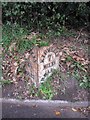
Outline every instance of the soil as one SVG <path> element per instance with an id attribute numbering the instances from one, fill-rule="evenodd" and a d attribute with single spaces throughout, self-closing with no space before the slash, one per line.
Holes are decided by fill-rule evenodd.
<path id="1" fill-rule="evenodd" d="M 66 64 L 64 61 L 65 56 L 64 56 L 63 52 L 64 50 L 69 52 L 72 56 L 76 57 L 75 60 L 76 60 L 83 63 L 87 61 L 88 57 L 88 36 L 86 32 L 84 30 L 79 36 L 79 32 L 81 31 L 77 31 L 76 34 L 76 36 L 72 37 L 73 36 L 67 37 L 63 37 L 56 39 L 53 40 L 54 44 L 55 43 L 59 42 L 57 43 L 61 46 L 58 47 L 60 48 L 62 53 L 60 63 L 60 68 L 64 77 L 64 82 L 62 83 L 63 82 L 59 80 L 59 85 L 57 83 L 54 85 L 54 82 L 58 81 L 58 77 L 54 79 L 53 78 L 53 83 L 52 83 L 57 94 L 53 96 L 52 100 L 58 100 L 73 101 L 87 101 L 88 99 L 89 94 L 89 90 L 88 89 L 80 88 L 79 85 L 78 80 L 76 79 L 72 76 L 67 77 L 66 73 L 69 71 L 69 72 L 73 72 L 74 71 L 68 68 L 70 67 L 68 67 L 70 63 Z M 9 98 L 26 99 L 43 99 L 43 97 L 41 96 L 37 96 L 35 93 L 37 92 L 37 88 L 36 90 L 35 88 L 33 94 L 30 95 L 30 89 L 32 89 L 30 84 L 29 81 L 25 80 L 25 74 L 23 75 L 16 75 L 15 72 L 16 66 L 15 68 L 11 68 L 13 69 L 11 73 L 11 79 L 8 74 L 9 73 L 9 69 L 10 65 L 13 66 L 13 62 L 15 59 L 14 60 L 13 56 L 17 56 L 21 61 L 21 59 L 24 60 L 24 56 L 17 53 L 16 54 L 12 53 L 9 56 L 6 52 L 4 59 L 3 60 L 3 78 L 6 79 L 10 79 L 14 82 L 13 83 L 5 85 L 3 85 L 2 90 L 2 97 Z M 85 67 L 85 68 L 87 72 L 87 64 Z M 62 87 L 59 89 L 58 88 L 58 86 Z M 70 50 L 73 49 L 72 51 Z M 82 58 L 84 59 L 81 59 Z"/>
<path id="2" fill-rule="evenodd" d="M 77 80 L 73 79 L 69 78 L 71 79 L 65 80 L 65 87 L 64 85 L 63 90 L 59 90 L 57 91 L 57 95 L 54 95 L 52 99 L 53 100 L 62 100 L 75 102 L 76 101 L 87 101 L 89 100 L 88 95 L 89 97 L 89 90 L 87 89 L 80 88 L 78 84 Z M 2 97 L 9 98 L 25 99 L 34 99 L 39 100 L 37 99 L 42 99 L 44 98 L 34 96 L 30 96 L 27 92 L 26 85 L 25 87 L 25 82 L 23 81 L 19 81 L 17 85 L 12 84 L 3 86 L 2 93 Z M 65 90 L 64 91 L 64 92 L 61 91 Z M 19 87 L 22 86 L 21 88 Z M 61 86 L 63 86 L 62 84 Z"/>
<path id="3" fill-rule="evenodd" d="M 89 92 L 87 88 L 87 90 L 79 87 L 78 82 L 76 79 L 71 78 L 66 80 L 65 81 L 65 91 L 66 92 L 62 93 L 59 91 L 57 95 L 53 97 L 53 100 L 63 100 L 75 102 L 76 101 L 88 101 Z"/>

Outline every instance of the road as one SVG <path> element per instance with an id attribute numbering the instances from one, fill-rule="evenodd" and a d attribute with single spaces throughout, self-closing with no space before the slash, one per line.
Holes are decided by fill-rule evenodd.
<path id="1" fill-rule="evenodd" d="M 6 100 L 2 100 L 2 117 L 5 118 L 85 118 L 87 117 L 83 114 L 77 111 L 74 111 L 76 110 L 71 108 L 73 108 L 77 105 L 77 107 L 78 107 L 79 103 L 78 106 L 77 104 L 68 104 L 66 101 L 66 103 L 62 102 L 61 103 L 59 102 L 49 102 L 37 101 L 39 102 L 35 101 L 31 102 L 27 100 L 27 101 L 11 100 L 4 99 Z M 85 105 L 86 107 L 87 103 L 86 106 L 84 103 L 83 106 Z M 1 103 L 1 99 L 0 101 Z"/>

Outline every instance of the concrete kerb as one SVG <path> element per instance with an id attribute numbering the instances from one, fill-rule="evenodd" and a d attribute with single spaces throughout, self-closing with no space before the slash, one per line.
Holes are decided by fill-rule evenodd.
<path id="1" fill-rule="evenodd" d="M 74 102 L 59 100 L 28 100 L 30 99 L 25 100 L 11 99 L 4 98 L 0 98 L 0 102 L 4 103 L 8 103 L 17 104 L 25 105 L 28 106 L 26 105 L 31 106 L 35 104 L 40 105 L 47 105 L 52 106 L 52 105 L 54 106 L 67 107 L 65 106 L 70 107 L 88 107 L 90 105 L 90 101 L 80 101 Z"/>

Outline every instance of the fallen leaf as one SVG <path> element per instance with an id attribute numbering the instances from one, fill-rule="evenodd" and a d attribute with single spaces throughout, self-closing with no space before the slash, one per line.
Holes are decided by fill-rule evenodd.
<path id="1" fill-rule="evenodd" d="M 35 46 L 38 46 L 40 44 L 35 44 Z"/>
<path id="2" fill-rule="evenodd" d="M 16 83 L 16 78 L 15 77 L 12 78 L 14 83 L 15 81 Z"/>
<path id="3" fill-rule="evenodd" d="M 18 63 L 16 62 L 15 61 L 14 66 L 18 66 Z"/>
<path id="4" fill-rule="evenodd" d="M 77 110 L 74 108 L 72 108 L 72 111 L 76 112 Z"/>
<path id="5" fill-rule="evenodd" d="M 68 62 L 66 63 L 68 67 L 71 65 L 71 62 Z"/>
<path id="6" fill-rule="evenodd" d="M 26 59 L 29 58 L 30 54 L 28 53 L 26 53 L 25 56 Z"/>
<path id="7" fill-rule="evenodd" d="M 40 37 L 39 39 L 38 37 L 37 41 L 41 41 Z"/>
<path id="8" fill-rule="evenodd" d="M 35 105 L 32 105 L 32 108 L 36 108 L 37 107 L 36 103 Z"/>
<path id="9" fill-rule="evenodd" d="M 13 48 L 15 51 L 15 47 L 16 43 L 12 43 L 9 48 L 9 49 L 11 52 Z"/>
<path id="10" fill-rule="evenodd" d="M 20 59 L 20 64 L 24 62 L 25 60 L 24 59 Z"/>
<path id="11" fill-rule="evenodd" d="M 61 61 L 65 61 L 66 59 L 65 58 L 61 58 Z"/>
<path id="12" fill-rule="evenodd" d="M 58 116 L 62 115 L 61 114 L 61 112 L 59 111 L 55 111 L 55 115 Z"/>
<path id="13" fill-rule="evenodd" d="M 62 52 L 58 53 L 60 54 L 61 57 L 63 53 Z"/>

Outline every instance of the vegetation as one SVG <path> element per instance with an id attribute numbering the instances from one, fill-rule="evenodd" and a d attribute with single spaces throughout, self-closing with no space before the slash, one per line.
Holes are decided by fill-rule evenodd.
<path id="1" fill-rule="evenodd" d="M 3 26 L 2 37 L 2 45 L 5 49 L 5 51 L 7 51 L 12 43 L 15 43 L 16 51 L 23 53 L 24 52 L 29 49 L 30 49 L 34 46 L 40 46 L 38 47 L 47 46 L 50 44 L 46 41 L 41 41 L 41 37 L 38 41 L 37 35 L 35 36 L 31 35 L 31 39 L 28 38 L 28 34 L 29 34 L 27 30 L 28 29 L 23 28 L 18 25 L 12 25 L 14 26 L 9 25 L 5 25 Z M 13 46 L 12 49 L 13 50 L 14 50 Z"/>
<path id="2" fill-rule="evenodd" d="M 85 69 L 83 65 L 81 63 L 74 61 L 76 60 L 71 59 L 70 61 L 72 61 L 72 64 L 74 68 L 74 72 L 71 74 L 78 80 L 80 87 L 86 88 L 90 88 L 90 83 L 88 73 Z M 80 73 L 80 71 L 81 71 L 81 72 Z"/>
<path id="3" fill-rule="evenodd" d="M 25 2 L 21 3 L 17 2 L 13 3 L 13 2 L 2 3 L 2 8 L 3 14 L 2 18 L 4 25 L 5 23 L 11 25 L 9 24 L 14 24 L 16 23 L 20 25 L 21 26 L 27 27 L 29 30 L 30 31 L 34 30 L 39 30 L 41 32 L 43 28 L 44 31 L 48 29 L 52 29 L 56 30 L 62 26 L 71 25 L 74 27 L 77 27 L 81 25 L 88 25 L 89 21 L 89 17 L 90 11 L 89 3 L 76 3 L 70 2 L 72 3 L 68 3 L 58 2 L 60 3 L 54 2 L 45 2 L 41 3 L 35 2 L 32 3 L 28 2 L 29 3 Z"/>
<path id="4" fill-rule="evenodd" d="M 8 85 L 14 82 L 10 80 L 0 80 L 0 84 L 3 85 Z"/>
<path id="5" fill-rule="evenodd" d="M 43 99 L 50 99 L 51 100 L 56 93 L 57 92 L 54 87 L 52 83 L 55 77 L 58 76 L 58 80 L 60 76 L 59 75 L 60 71 L 58 70 L 53 70 L 52 74 L 45 80 L 46 81 L 42 83 L 40 87 L 40 89 L 39 87 L 37 91 L 34 85 L 31 85 L 33 86 L 29 88 L 29 93 L 31 96 L 35 96 L 40 97 Z"/>
<path id="6" fill-rule="evenodd" d="M 26 84 L 25 85 L 27 91 L 27 88 L 29 92 L 25 92 L 31 96 L 37 96 L 35 97 L 41 96 L 41 98 L 46 99 L 52 99 L 55 94 L 57 94 L 58 89 L 59 90 L 63 92 L 64 92 L 64 81 L 66 78 L 62 74 L 72 76 L 77 79 L 80 87 L 86 88 L 90 88 L 90 77 L 88 73 L 88 67 L 87 69 L 88 61 L 86 55 L 85 57 L 86 52 L 83 56 L 80 52 L 81 51 L 76 48 L 79 47 L 82 49 L 80 45 L 80 44 L 85 46 L 84 52 L 85 52 L 87 51 L 85 42 L 81 43 L 84 40 L 82 30 L 87 28 L 87 35 L 90 28 L 89 23 L 90 11 L 89 2 L 82 3 L 75 2 L 77 3 L 69 2 L 45 2 L 41 3 L 37 2 L 13 2 L 2 2 L 2 23 L 3 21 L 2 28 L 2 41 L 1 41 L 3 53 L 3 64 L 2 66 L 5 79 L 10 77 L 10 79 L 12 79 L 14 75 L 17 77 L 12 80 L 2 80 L 1 79 L 0 84 L 4 85 L 8 84 L 9 85 L 12 83 L 16 82 L 16 79 L 19 79 L 23 78 L 25 80 Z M 41 47 L 46 46 L 47 46 L 54 41 L 56 43 L 62 42 L 59 46 L 61 50 L 60 55 L 61 55 L 60 62 L 60 68 L 62 68 L 62 70 L 54 70 L 51 76 L 47 78 L 45 82 L 41 84 L 40 88 L 37 91 L 34 85 L 28 85 L 28 80 L 26 80 L 25 71 L 25 56 L 26 56 L 28 60 L 28 56 L 27 52 L 35 46 Z M 16 70 L 16 74 L 10 71 L 11 70 L 11 66 L 13 70 L 12 71 Z M 85 32 L 84 34 L 87 38 L 84 39 L 88 39 L 88 38 Z M 63 84 L 61 87 L 59 82 Z M 68 46 L 67 42 L 68 43 L 69 41 L 70 45 Z M 81 56 L 80 58 L 78 54 L 82 55 Z M 67 41 L 64 41 L 66 37 Z M 77 43 L 80 43 L 78 47 Z M 13 68 L 12 66 L 13 64 L 15 68 Z M 80 39 L 82 41 L 79 41 L 79 37 Z M 59 38 L 58 42 L 57 38 Z M 20 81 L 18 80 L 18 84 Z M 72 31 L 74 30 L 75 32 Z M 53 40 L 55 39 L 56 41 Z"/>

